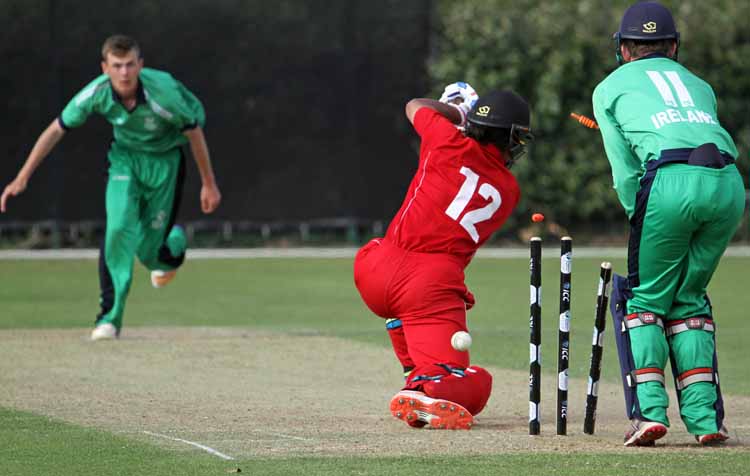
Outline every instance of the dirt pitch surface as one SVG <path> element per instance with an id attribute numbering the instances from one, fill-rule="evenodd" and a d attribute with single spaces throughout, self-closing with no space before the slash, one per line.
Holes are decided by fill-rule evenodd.
<path id="1" fill-rule="evenodd" d="M 613 384 L 601 386 L 596 436 L 581 433 L 586 384 L 584 380 L 571 380 L 568 437 L 555 436 L 555 381 L 551 377 L 542 381 L 542 436 L 528 436 L 528 374 L 491 368 L 494 379 L 493 395 L 471 431 L 414 430 L 389 415 L 388 402 L 403 382 L 391 351 L 346 340 L 310 334 L 283 335 L 238 328 L 126 328 L 123 338 L 115 342 L 88 342 L 88 330 L 0 331 L 0 406 L 24 410 L 142 440 L 178 451 L 199 451 L 193 446 L 153 435 L 157 434 L 198 443 L 235 458 L 312 455 L 369 455 L 373 456 L 487 454 L 534 451 L 561 452 L 653 451 L 622 448 L 622 433 L 626 423 L 620 386 Z M 725 451 L 750 451 L 750 398 L 730 396 L 724 397 L 732 439 Z M 673 411 L 671 432 L 660 442 L 661 451 L 713 450 L 698 448 Z"/>

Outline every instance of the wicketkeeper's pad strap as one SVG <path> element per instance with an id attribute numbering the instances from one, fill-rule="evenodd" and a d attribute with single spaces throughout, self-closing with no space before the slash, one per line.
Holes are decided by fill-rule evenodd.
<path id="1" fill-rule="evenodd" d="M 632 388 L 639 384 L 653 381 L 660 382 L 663 386 L 665 382 L 664 373 L 662 369 L 650 367 L 652 368 L 642 368 L 631 372 L 627 376 L 627 384 Z"/>
<path id="2" fill-rule="evenodd" d="M 700 382 L 704 382 L 715 383 L 713 368 L 706 367 L 704 368 L 697 368 L 681 373 L 677 378 L 676 385 L 678 390 L 682 390 L 689 385 Z"/>
<path id="3" fill-rule="evenodd" d="M 712 319 L 704 317 L 693 317 L 681 320 L 668 321 L 666 329 L 666 336 L 668 337 L 689 330 L 701 330 L 709 332 L 715 332 L 715 327 Z"/>
<path id="4" fill-rule="evenodd" d="M 623 327 L 621 330 L 623 333 L 630 329 L 646 325 L 657 325 L 664 329 L 663 317 L 651 312 L 637 312 L 626 315 L 623 321 Z"/>

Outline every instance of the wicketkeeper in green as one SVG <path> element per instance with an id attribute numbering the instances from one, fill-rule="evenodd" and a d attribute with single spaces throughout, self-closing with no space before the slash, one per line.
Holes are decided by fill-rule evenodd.
<path id="1" fill-rule="evenodd" d="M 614 179 L 614 187 L 631 223 L 627 278 L 616 276 L 613 289 L 612 308 L 630 426 L 625 437 L 625 446 L 649 446 L 666 434 L 668 398 L 665 388 L 664 368 L 670 358 L 682 420 L 701 445 L 723 443 L 729 436 L 723 424 L 724 410 L 719 384 L 714 335 L 717 327 L 706 289 L 720 259 L 739 224 L 744 208 L 744 185 L 735 163 L 738 152 L 732 139 L 718 122 L 716 98 L 711 86 L 677 62 L 679 38 L 670 10 L 655 2 L 641 2 L 628 8 L 615 35 L 619 67 L 597 86 L 593 95 L 593 105 Z"/>
<path id="2" fill-rule="evenodd" d="M 40 136 L 16 178 L 5 188 L 0 200 L 0 211 L 5 212 L 8 198 L 22 193 L 34 171 L 69 129 L 82 126 L 92 113 L 99 114 L 112 124 L 114 139 L 108 152 L 109 174 L 106 190 L 106 234 L 100 251 L 99 272 L 101 291 L 100 310 L 91 336 L 93 340 L 117 338 L 121 330 L 124 309 L 132 278 L 133 264 L 135 256 L 151 271 L 151 282 L 156 287 L 161 287 L 172 279 L 185 258 L 186 240 L 183 230 L 175 222 L 185 171 L 185 161 L 181 147 L 188 143 L 200 174 L 202 183 L 200 200 L 203 213 L 212 213 L 220 203 L 221 195 L 216 183 L 203 130 L 205 115 L 202 103 L 169 73 L 143 67 L 140 48 L 132 38 L 116 34 L 105 41 L 102 48 L 102 74 L 76 94 L 60 114 Z"/>

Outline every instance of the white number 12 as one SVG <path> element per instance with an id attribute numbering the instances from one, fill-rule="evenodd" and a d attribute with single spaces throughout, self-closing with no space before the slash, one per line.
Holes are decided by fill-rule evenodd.
<path id="1" fill-rule="evenodd" d="M 470 211 L 465 214 L 459 223 L 469 234 L 476 244 L 479 240 L 479 235 L 476 229 L 476 224 L 483 221 L 489 220 L 501 205 L 502 201 L 500 194 L 497 189 L 488 183 L 484 183 L 479 188 L 479 195 L 491 202 L 484 207 Z M 457 220 L 468 204 L 475 192 L 480 178 L 478 174 L 466 167 L 461 167 L 460 173 L 466 177 L 464 182 L 453 200 L 445 212 L 452 220 Z"/>

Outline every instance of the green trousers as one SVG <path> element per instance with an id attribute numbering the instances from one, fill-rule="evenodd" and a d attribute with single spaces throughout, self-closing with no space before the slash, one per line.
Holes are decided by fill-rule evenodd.
<path id="1" fill-rule="evenodd" d="M 634 294 L 627 307 L 629 313 L 645 311 L 664 316 L 667 325 L 672 321 L 699 316 L 712 318 L 712 312 L 706 289 L 723 253 L 739 224 L 744 210 L 745 198 L 743 181 L 734 164 L 718 169 L 680 164 L 669 164 L 658 169 L 652 183 L 641 189 L 638 199 L 641 206 L 642 222 L 632 227 L 629 254 L 629 280 Z M 702 329 L 693 329 L 667 337 L 660 326 L 649 325 L 630 330 L 631 348 L 636 368 L 664 368 L 671 353 L 674 372 L 678 375 L 696 368 L 712 368 L 714 363 L 715 341 L 713 332 Z M 717 386 L 709 382 L 698 382 L 685 387 L 679 394 L 680 414 L 689 432 L 698 435 L 718 432 L 715 404 L 717 400 Z M 668 397 L 663 384 L 651 381 L 637 385 L 637 394 L 643 418 L 668 424 L 667 414 Z"/>
<path id="2" fill-rule="evenodd" d="M 121 329 L 124 310 L 132 279 L 133 265 L 136 256 L 148 270 L 171 270 L 180 266 L 184 259 L 186 247 L 185 235 L 181 228 L 173 226 L 179 204 L 184 176 L 184 157 L 180 149 L 176 148 L 161 154 L 136 152 L 125 149 L 114 142 L 107 156 L 110 164 L 106 195 L 106 227 L 105 238 L 100 251 L 99 270 L 101 292 L 100 307 L 97 324 L 108 322 Z"/>

